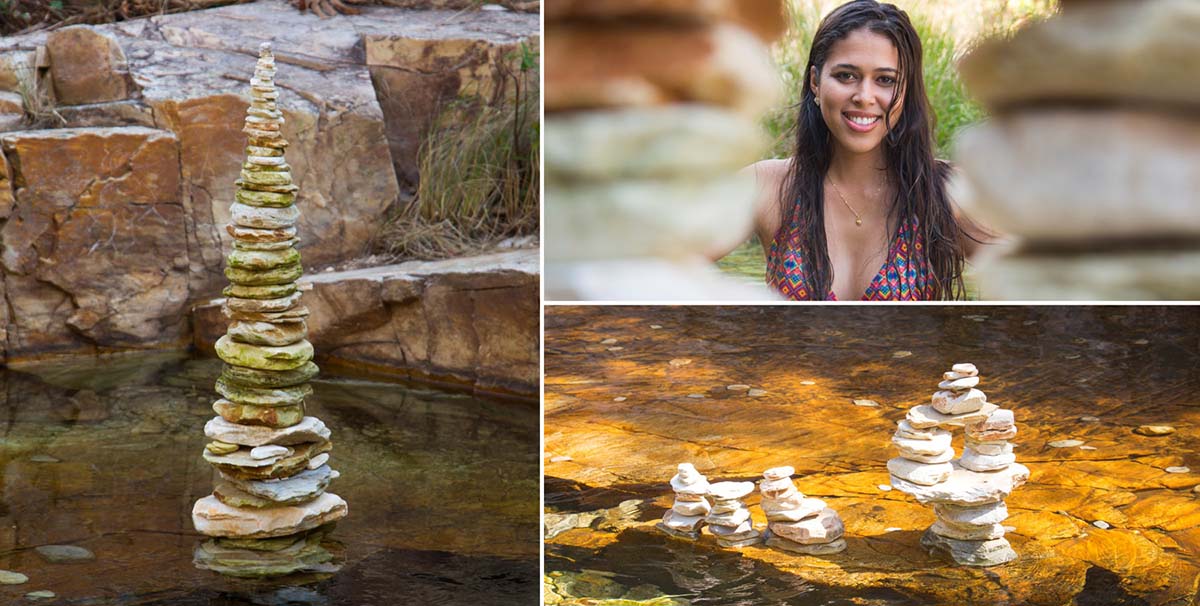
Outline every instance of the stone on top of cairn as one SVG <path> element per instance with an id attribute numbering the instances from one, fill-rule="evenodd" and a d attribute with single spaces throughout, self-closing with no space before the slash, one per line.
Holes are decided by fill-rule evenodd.
<path id="1" fill-rule="evenodd" d="M 956 364 L 939 385 L 942 391 L 934 393 L 934 404 L 915 407 L 899 423 L 893 442 L 901 454 L 887 463 L 893 488 L 916 498 L 921 505 L 933 504 L 937 519 L 921 539 L 928 549 L 946 551 L 954 561 L 962 565 L 987 566 L 1005 563 L 1018 557 L 1005 538 L 1001 522 L 1008 517 L 1004 499 L 1029 478 L 1029 470 L 1016 462 L 1009 439 L 1017 435 L 1013 412 L 985 402 L 987 398 L 978 389 L 978 372 L 972 364 Z M 950 428 L 965 427 L 966 438 L 962 456 L 955 461 Z"/>
<path id="2" fill-rule="evenodd" d="M 689 540 L 697 540 L 700 536 L 700 529 L 706 517 L 712 509 L 706 498 L 710 486 L 706 478 L 690 463 L 680 463 L 677 469 L 677 474 L 671 478 L 670 484 L 675 494 L 675 500 L 671 509 L 667 511 L 656 527 L 669 535 Z"/>
<path id="3" fill-rule="evenodd" d="M 774 299 L 770 289 L 733 283 L 710 269 L 705 256 L 712 248 L 738 243 L 721 241 L 743 231 L 730 218 L 751 227 L 754 179 L 736 173 L 757 159 L 766 143 L 757 119 L 779 99 L 779 86 L 767 43 L 783 32 L 786 23 L 783 0 L 651 3 L 644 0 L 609 0 L 596 2 L 557 2 L 546 8 L 545 127 L 546 221 L 547 297 L 575 299 L 650 298 L 692 299 Z"/>
<path id="4" fill-rule="evenodd" d="M 713 498 L 712 508 L 705 520 L 709 532 L 714 535 L 721 546 L 738 548 L 756 544 L 761 539 L 758 531 L 754 529 L 749 509 L 741 501 L 754 491 L 754 482 L 718 482 L 709 485 L 709 496 Z"/>
<path id="5" fill-rule="evenodd" d="M 762 496 L 761 505 L 768 520 L 768 529 L 764 535 L 765 545 L 786 551 L 811 555 L 826 555 L 841 552 L 848 546 L 843 539 L 844 527 L 838 514 L 819 499 L 807 498 L 797 489 L 791 478 L 795 471 L 791 466 L 767 469 L 758 485 Z"/>
<path id="6" fill-rule="evenodd" d="M 347 515 L 346 501 L 324 489 L 338 474 L 327 465 L 332 444 L 329 430 L 321 420 L 304 414 L 304 399 L 313 392 L 307 382 L 317 374 L 312 345 L 307 341 L 306 310 L 295 282 L 303 274 L 295 226 L 300 211 L 294 205 L 297 190 L 284 157 L 287 142 L 282 135 L 284 119 L 276 104 L 275 65 L 269 43 L 262 44 L 251 84 L 251 100 L 243 131 L 248 135 L 247 155 L 231 208 L 232 222 L 227 228 L 234 241 L 225 272 L 231 283 L 224 292 L 227 298 L 223 310 L 232 323 L 216 345 L 217 354 L 226 364 L 215 386 L 222 397 L 212 405 L 218 416 L 205 425 L 208 442 L 202 457 L 220 473 L 213 494 L 194 503 L 193 524 L 199 533 L 220 538 L 204 543 L 196 552 L 196 565 L 228 574 L 257 576 L 307 570 L 332 558 L 319 547 L 320 527 Z M 238 550 L 277 554 L 295 553 L 297 558 L 277 557 L 268 566 L 239 570 L 234 563 Z"/>

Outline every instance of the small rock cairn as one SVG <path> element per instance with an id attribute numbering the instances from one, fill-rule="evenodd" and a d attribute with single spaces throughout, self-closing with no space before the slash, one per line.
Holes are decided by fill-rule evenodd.
<path id="1" fill-rule="evenodd" d="M 746 285 L 715 272 L 706 256 L 715 248 L 731 247 L 752 227 L 754 178 L 737 172 L 759 158 L 765 142 L 757 120 L 779 97 L 779 84 L 767 44 L 782 35 L 786 24 L 782 0 L 743 2 L 653 2 L 618 0 L 593 2 L 553 2 L 546 5 L 545 67 L 546 297 L 556 299 L 656 299 L 689 300 L 778 298 L 766 285 Z"/>
<path id="2" fill-rule="evenodd" d="M 233 238 L 233 251 L 227 256 L 225 314 L 231 321 L 226 334 L 217 341 L 216 351 L 226 364 L 215 386 L 222 397 L 212 405 L 217 415 L 204 426 L 209 440 L 202 457 L 219 471 L 213 494 L 194 503 L 193 524 L 199 533 L 218 538 L 197 549 L 196 564 L 222 572 L 222 558 L 230 549 L 305 554 L 290 567 L 265 566 L 263 574 L 282 574 L 320 563 L 324 556 L 312 553 L 310 531 L 347 515 L 345 500 L 324 490 L 338 474 L 329 467 L 330 431 L 320 419 L 304 415 L 304 399 L 313 392 L 307 382 L 318 374 L 311 344 L 307 341 L 306 308 L 300 304 L 301 293 L 295 282 L 303 273 L 294 225 L 300 213 L 294 204 L 297 189 L 283 155 L 288 142 L 282 137 L 283 115 L 276 106 L 275 65 L 269 44 L 263 43 L 251 84 L 251 102 L 243 131 L 248 135 L 247 160 L 241 173 L 227 231 Z M 293 537 L 291 548 L 281 544 L 279 537 Z"/>
<path id="3" fill-rule="evenodd" d="M 844 526 L 837 512 L 830 508 L 820 499 L 805 497 L 796 487 L 791 478 L 795 471 L 793 467 L 785 466 L 768 469 L 763 474 L 764 479 L 758 483 L 762 499 L 761 506 L 768 520 L 768 529 L 764 536 L 766 545 L 781 550 L 811 555 L 826 555 L 840 552 L 848 548 L 844 538 Z"/>
<path id="4" fill-rule="evenodd" d="M 984 42 L 962 59 L 960 70 L 967 89 L 988 108 L 991 119 L 962 133 L 955 154 L 962 174 L 955 197 L 972 216 L 1019 241 L 1005 255 L 978 263 L 985 299 L 1114 300 L 1200 299 L 1200 123 L 1194 116 L 1200 105 L 1200 82 L 1190 58 L 1200 56 L 1200 3 L 1189 0 L 1062 0 L 1062 13 L 1021 28 L 1015 35 Z M 1179 77 L 1181 64 L 1190 76 Z"/>
<path id="5" fill-rule="evenodd" d="M 754 482 L 719 482 L 710 485 L 708 494 L 713 498 L 712 508 L 705 520 L 709 532 L 715 536 L 719 545 L 726 547 L 740 548 L 758 543 L 761 535 L 754 529 L 749 509 L 743 504 L 742 499 L 754 491 Z"/>
<path id="6" fill-rule="evenodd" d="M 986 401 L 986 395 L 976 388 L 980 381 L 977 369 L 972 363 L 954 364 L 932 397 L 932 403 L 911 408 L 891 439 L 901 455 L 887 462 L 893 487 L 916 498 L 923 505 L 933 504 L 936 520 L 920 540 L 928 549 L 946 551 L 957 564 L 976 566 L 992 566 L 1012 561 L 1018 556 L 1004 537 L 1005 530 L 1001 523 L 1008 515 L 1004 499 L 1029 478 L 1029 469 L 1015 462 L 1012 445 L 1007 441 L 1016 436 L 1013 412 Z M 951 428 L 965 427 L 965 445 L 962 457 L 955 461 Z"/>
<path id="7" fill-rule="evenodd" d="M 699 473 L 691 463 L 678 464 L 678 473 L 669 481 L 675 493 L 675 499 L 671 509 L 667 511 L 656 527 L 669 535 L 689 540 L 697 540 L 700 536 L 700 529 L 712 508 L 705 497 L 709 490 L 709 484 L 706 477 Z"/>

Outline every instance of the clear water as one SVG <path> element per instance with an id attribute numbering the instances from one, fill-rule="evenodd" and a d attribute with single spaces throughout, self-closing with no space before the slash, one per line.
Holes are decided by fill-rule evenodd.
<path id="1" fill-rule="evenodd" d="M 28 575 L 27 584 L 0 587 L 0 603 L 22 603 L 26 592 L 46 589 L 58 595 L 40 604 L 304 605 L 479 604 L 534 603 L 538 595 L 538 409 L 529 403 L 498 402 L 325 372 L 315 383 L 307 413 L 322 418 L 333 431 L 332 466 L 343 474 L 329 489 L 349 501 L 350 513 L 330 535 L 344 559 L 340 573 L 251 580 L 229 578 L 193 567 L 193 551 L 202 539 L 190 526 L 191 504 L 211 492 L 213 471 L 201 458 L 220 361 L 160 353 L 88 358 L 0 371 L 0 569 Z M 96 554 L 91 562 L 50 564 L 34 551 L 35 546 L 75 544 Z"/>

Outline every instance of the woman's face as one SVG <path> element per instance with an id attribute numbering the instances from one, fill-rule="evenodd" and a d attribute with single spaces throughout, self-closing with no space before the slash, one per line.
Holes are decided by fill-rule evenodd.
<path id="1" fill-rule="evenodd" d="M 878 149 L 890 124 L 894 126 L 902 110 L 903 95 L 898 83 L 899 75 L 898 52 L 889 38 L 864 28 L 856 30 L 834 44 L 820 72 L 814 66 L 810 78 L 810 84 L 826 124 L 833 135 L 836 147 L 851 153 L 866 153 Z M 893 98 L 899 96 L 885 124 L 884 116 Z"/>

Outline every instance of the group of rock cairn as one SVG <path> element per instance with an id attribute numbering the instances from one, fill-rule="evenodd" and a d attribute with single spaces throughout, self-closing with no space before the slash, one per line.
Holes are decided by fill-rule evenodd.
<path id="1" fill-rule="evenodd" d="M 780 81 L 766 46 L 785 31 L 784 0 L 718 0 L 710 2 L 646 2 L 642 0 L 565 0 L 545 4 L 545 77 L 546 297 L 565 300 L 640 299 L 767 299 L 776 297 L 766 286 L 748 285 L 722 277 L 706 258 L 713 248 L 739 244 L 725 239 L 750 232 L 755 179 L 738 171 L 759 159 L 765 141 L 758 120 L 779 99 Z"/>
<path id="2" fill-rule="evenodd" d="M 920 405 L 910 409 L 891 440 L 901 455 L 887 462 L 892 487 L 916 498 L 923 505 L 933 504 L 937 520 L 922 537 L 922 544 L 932 550 L 946 551 L 959 565 L 990 566 L 1010 562 L 1018 556 L 1004 537 L 1005 530 L 1001 523 L 1008 515 L 1004 499 L 1029 478 L 1029 469 L 1015 462 L 1011 440 L 1016 434 L 1013 412 L 988 402 L 984 393 L 976 387 L 980 381 L 977 368 L 971 363 L 954 364 L 939 384 L 930 404 Z M 953 428 L 964 427 L 966 436 L 963 455 L 956 460 L 952 444 Z"/>
<path id="3" fill-rule="evenodd" d="M 1200 82 L 1190 58 L 1200 56 L 1200 3 L 1190 0 L 1062 0 L 1062 14 L 977 46 L 959 66 L 967 89 L 986 106 L 992 119 L 962 132 L 955 156 L 964 176 L 955 196 L 961 205 L 988 225 L 1018 239 L 1009 254 L 978 264 L 984 298 L 1076 300 L 1200 299 L 1200 124 L 1192 111 L 1200 107 Z M 1191 76 L 1179 77 L 1181 65 L 1189 66 Z"/>
<path id="4" fill-rule="evenodd" d="M 346 516 L 347 506 L 343 498 L 324 490 L 339 475 L 329 467 L 330 431 L 320 419 L 305 415 L 304 400 L 313 392 L 308 382 L 317 375 L 312 346 L 307 340 L 306 309 L 300 302 L 301 293 L 295 282 L 302 274 L 295 224 L 300 213 L 294 204 L 297 189 L 283 155 L 288 142 L 282 137 L 283 116 L 276 104 L 275 65 L 269 44 L 263 43 L 251 84 L 251 103 L 243 130 L 248 136 L 247 153 L 227 229 L 234 241 L 225 272 L 232 285 L 226 287 L 224 312 L 231 322 L 225 335 L 216 342 L 216 353 L 226 363 L 215 387 L 222 397 L 212 405 L 218 416 L 207 422 L 204 457 L 218 472 L 213 494 L 195 502 L 192 521 L 198 532 L 215 538 L 197 547 L 196 565 L 237 576 L 259 576 L 320 569 L 333 557 L 319 545 L 327 524 Z"/>
<path id="5" fill-rule="evenodd" d="M 670 483 L 676 496 L 672 508 L 665 513 L 657 528 L 670 535 L 690 540 L 698 540 L 705 525 L 721 546 L 739 548 L 765 542 L 768 547 L 812 555 L 826 555 L 846 550 L 843 525 L 838 514 L 819 499 L 807 498 L 797 490 L 791 478 L 794 473 L 793 467 L 779 467 L 766 470 L 759 486 L 762 508 L 768 520 L 768 529 L 764 534 L 755 529 L 750 512 L 742 500 L 754 491 L 754 482 L 720 482 L 712 484 L 689 463 L 682 463 Z"/>

